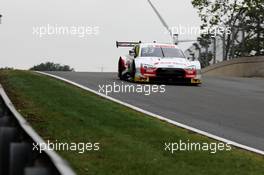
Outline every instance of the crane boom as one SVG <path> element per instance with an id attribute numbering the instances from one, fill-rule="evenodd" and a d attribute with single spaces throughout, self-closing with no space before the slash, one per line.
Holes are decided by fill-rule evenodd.
<path id="1" fill-rule="evenodd" d="M 150 5 L 154 11 L 155 13 L 158 17 L 164 27 L 166 28 L 170 35 L 172 39 L 173 43 L 177 45 L 180 42 L 194 42 L 198 40 L 178 40 L 178 34 L 174 34 L 171 29 L 170 29 L 168 25 L 157 9 L 151 1 L 152 0 L 147 0 Z"/>
<path id="2" fill-rule="evenodd" d="M 157 15 L 160 20 L 162 24 L 168 31 L 171 37 L 173 36 L 172 32 L 169 27 L 168 25 L 161 15 L 151 1 L 152 0 L 148 0 L 148 2 L 154 11 L 156 15 Z"/>

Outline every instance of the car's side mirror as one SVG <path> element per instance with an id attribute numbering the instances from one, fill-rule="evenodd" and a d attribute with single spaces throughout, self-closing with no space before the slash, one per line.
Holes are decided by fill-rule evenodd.
<path id="1" fill-rule="evenodd" d="M 133 50 L 129 50 L 129 55 L 133 57 L 135 57 L 135 51 Z"/>

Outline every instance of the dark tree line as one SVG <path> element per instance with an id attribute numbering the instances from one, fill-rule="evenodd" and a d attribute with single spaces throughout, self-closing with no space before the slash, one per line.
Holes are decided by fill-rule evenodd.
<path id="1" fill-rule="evenodd" d="M 42 63 L 38 65 L 36 65 L 31 68 L 30 69 L 30 70 L 39 71 L 74 71 L 74 69 L 67 65 L 63 65 L 51 62 L 45 62 L 47 63 Z"/>

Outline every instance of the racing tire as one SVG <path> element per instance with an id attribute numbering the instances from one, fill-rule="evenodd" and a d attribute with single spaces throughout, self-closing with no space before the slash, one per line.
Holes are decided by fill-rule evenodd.
<path id="1" fill-rule="evenodd" d="M 25 175 L 50 175 L 52 174 L 48 168 L 42 167 L 27 167 L 26 169 L 25 167 L 24 174 Z"/>
<path id="2" fill-rule="evenodd" d="M 24 175 L 24 170 L 26 166 L 31 165 L 33 161 L 32 156 L 31 148 L 29 144 L 27 143 L 11 143 L 10 149 L 9 166 L 9 175 Z"/>
<path id="3" fill-rule="evenodd" d="M 132 82 L 137 82 L 135 80 L 136 68 L 134 60 L 132 63 L 131 73 L 130 76 L 132 80 Z"/>
<path id="4" fill-rule="evenodd" d="M 8 175 L 9 159 L 10 146 L 12 142 L 16 142 L 18 139 L 18 132 L 16 128 L 6 127 L 0 127 L 0 174 L 3 175 Z"/>

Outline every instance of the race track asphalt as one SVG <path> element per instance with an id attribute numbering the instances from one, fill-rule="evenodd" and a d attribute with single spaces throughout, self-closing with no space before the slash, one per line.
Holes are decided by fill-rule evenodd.
<path id="1" fill-rule="evenodd" d="M 202 85 L 197 87 L 193 86 L 175 85 L 166 85 L 165 88 L 166 89 L 165 93 L 152 93 L 151 95 L 147 96 L 142 93 L 112 93 L 107 95 L 115 98 L 143 109 L 181 123 L 236 142 L 264 151 L 264 79 L 260 78 L 247 78 L 205 77 L 204 76 Z M 137 84 L 121 81 L 117 78 L 116 73 L 67 72 L 48 72 L 48 73 L 62 77 L 97 91 L 99 91 L 99 85 L 113 85 L 114 82 L 120 85 L 127 84 L 137 85 Z"/>

